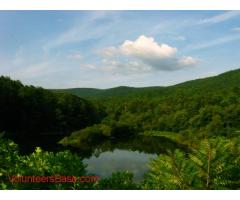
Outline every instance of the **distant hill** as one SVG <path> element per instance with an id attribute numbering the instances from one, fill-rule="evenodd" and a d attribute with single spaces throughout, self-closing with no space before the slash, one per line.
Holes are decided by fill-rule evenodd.
<path id="1" fill-rule="evenodd" d="M 205 78 L 193 80 L 182 83 L 176 85 L 164 87 L 159 86 L 151 87 L 131 87 L 123 86 L 107 89 L 85 88 L 81 88 L 59 89 L 52 90 L 56 92 L 61 92 L 74 94 L 81 97 L 90 98 L 95 98 L 116 97 L 120 97 L 143 96 L 162 96 L 169 95 L 173 93 L 180 92 L 187 94 L 191 94 L 193 92 L 208 92 L 220 90 L 224 90 L 229 89 L 235 87 L 240 87 L 240 69 L 229 71 L 216 76 Z"/>
<path id="2" fill-rule="evenodd" d="M 159 86 L 153 87 L 140 87 L 138 88 L 134 87 L 120 86 L 118 87 L 106 89 L 85 88 L 79 88 L 61 89 L 54 89 L 53 91 L 57 92 L 61 92 L 74 94 L 81 97 L 113 97 L 128 96 L 142 94 L 146 92 L 154 92 L 154 91 L 165 87 L 157 87 Z"/>

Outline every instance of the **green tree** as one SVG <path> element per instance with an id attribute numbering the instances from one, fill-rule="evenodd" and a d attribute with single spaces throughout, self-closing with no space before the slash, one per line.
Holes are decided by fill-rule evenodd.
<path id="1" fill-rule="evenodd" d="M 184 153 L 178 150 L 171 152 L 167 155 L 161 155 L 150 163 L 150 172 L 146 174 L 146 177 L 143 186 L 144 189 L 239 189 L 240 185 L 240 159 L 239 138 L 232 141 L 222 138 L 216 138 L 218 139 L 203 140 L 197 149 L 193 149 L 191 153 L 188 156 Z"/>

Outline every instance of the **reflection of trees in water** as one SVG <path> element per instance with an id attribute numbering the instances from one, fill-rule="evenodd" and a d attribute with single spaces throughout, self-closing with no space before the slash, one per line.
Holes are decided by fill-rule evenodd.
<path id="1" fill-rule="evenodd" d="M 97 142 L 86 144 L 78 144 L 78 147 L 76 147 L 75 151 L 77 151 L 81 156 L 85 158 L 89 158 L 93 155 L 97 157 L 102 153 L 105 152 L 112 152 L 116 149 L 124 150 L 135 151 L 151 154 L 162 154 L 167 152 L 167 150 L 173 150 L 177 148 L 183 150 L 187 150 L 185 146 L 179 144 L 169 139 L 163 137 L 145 136 L 135 136 L 137 137 L 133 137 L 126 139 L 121 139 L 117 138 L 113 139 L 108 139 L 100 140 Z"/>
<path id="2" fill-rule="evenodd" d="M 22 139 L 29 142 L 29 144 L 20 147 L 21 153 L 26 154 L 30 153 L 35 150 L 33 149 L 39 145 L 45 150 L 57 151 L 69 149 L 73 152 L 77 153 L 80 157 L 85 158 L 89 158 L 93 155 L 97 157 L 104 152 L 112 152 L 116 149 L 135 151 L 152 154 L 157 154 L 166 153 L 167 149 L 173 150 L 177 148 L 186 149 L 185 147 L 169 139 L 163 137 L 145 136 L 134 136 L 136 137 L 122 138 L 114 138 L 110 139 L 102 138 L 97 140 L 85 141 L 82 143 L 78 143 L 75 147 L 70 146 L 64 147 L 53 142 L 51 142 L 55 145 L 47 145 L 45 148 L 46 141 L 48 141 L 52 139 L 51 137 L 48 137 L 48 140 L 44 137 L 39 138 L 37 145 L 33 142 L 32 142 L 31 138 L 27 138 Z M 34 141 L 37 139 L 34 137 Z"/>

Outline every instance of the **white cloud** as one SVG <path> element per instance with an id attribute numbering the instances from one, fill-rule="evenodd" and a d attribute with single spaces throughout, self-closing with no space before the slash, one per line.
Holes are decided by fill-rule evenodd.
<path id="1" fill-rule="evenodd" d="M 160 44 L 155 41 L 154 38 L 141 35 L 134 41 L 127 40 L 117 47 L 110 47 L 106 48 L 101 51 L 101 55 L 108 57 L 115 57 L 114 61 L 107 60 L 107 62 L 103 62 L 104 65 L 106 65 L 103 69 L 110 71 L 124 72 L 124 70 L 127 72 L 133 72 L 137 73 L 154 71 L 158 70 L 167 71 L 173 71 L 177 70 L 197 64 L 197 61 L 193 58 L 189 56 L 185 57 L 180 57 L 176 56 L 178 49 L 167 44 Z"/>
<path id="2" fill-rule="evenodd" d="M 200 20 L 198 24 L 213 24 L 223 22 L 231 19 L 240 15 L 240 11 L 227 11 L 221 14 L 217 15 L 216 15 L 212 17 Z"/>
<path id="3" fill-rule="evenodd" d="M 151 37 L 147 37 L 143 35 L 142 35 L 135 40 L 136 41 L 132 41 L 126 40 L 120 47 L 120 49 L 123 55 L 132 56 L 146 59 L 161 58 L 166 58 L 170 57 L 176 53 L 177 51 L 177 49 L 166 44 L 159 44 L 153 40 L 155 39 Z"/>
<path id="4" fill-rule="evenodd" d="M 140 35 L 135 41 L 125 40 L 122 45 L 118 47 L 112 46 L 102 49 L 98 52 L 100 55 L 105 56 L 116 56 L 120 54 L 122 55 L 140 57 L 145 57 L 143 56 L 150 57 L 160 57 L 164 58 L 165 57 L 169 57 L 177 52 L 177 48 L 172 47 L 166 44 L 159 44 L 155 41 L 153 37 L 147 37 L 144 35 Z M 176 36 L 178 37 L 174 37 L 174 40 L 185 40 L 185 36 Z"/>

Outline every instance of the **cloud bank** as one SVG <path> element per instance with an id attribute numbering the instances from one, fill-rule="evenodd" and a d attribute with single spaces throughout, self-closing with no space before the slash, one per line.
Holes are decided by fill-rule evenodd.
<path id="1" fill-rule="evenodd" d="M 135 72 L 137 73 L 155 71 L 173 71 L 188 67 L 194 66 L 197 62 L 197 60 L 189 56 L 178 57 L 177 55 L 178 49 L 167 44 L 160 44 L 155 41 L 153 37 L 148 37 L 144 35 L 140 35 L 135 41 L 125 40 L 120 46 L 116 47 L 112 46 L 101 50 L 100 53 L 103 56 L 108 58 L 103 61 L 105 71 L 109 71 L 122 72 L 124 68 L 124 72 Z M 108 59 L 111 58 L 111 60 Z"/>

